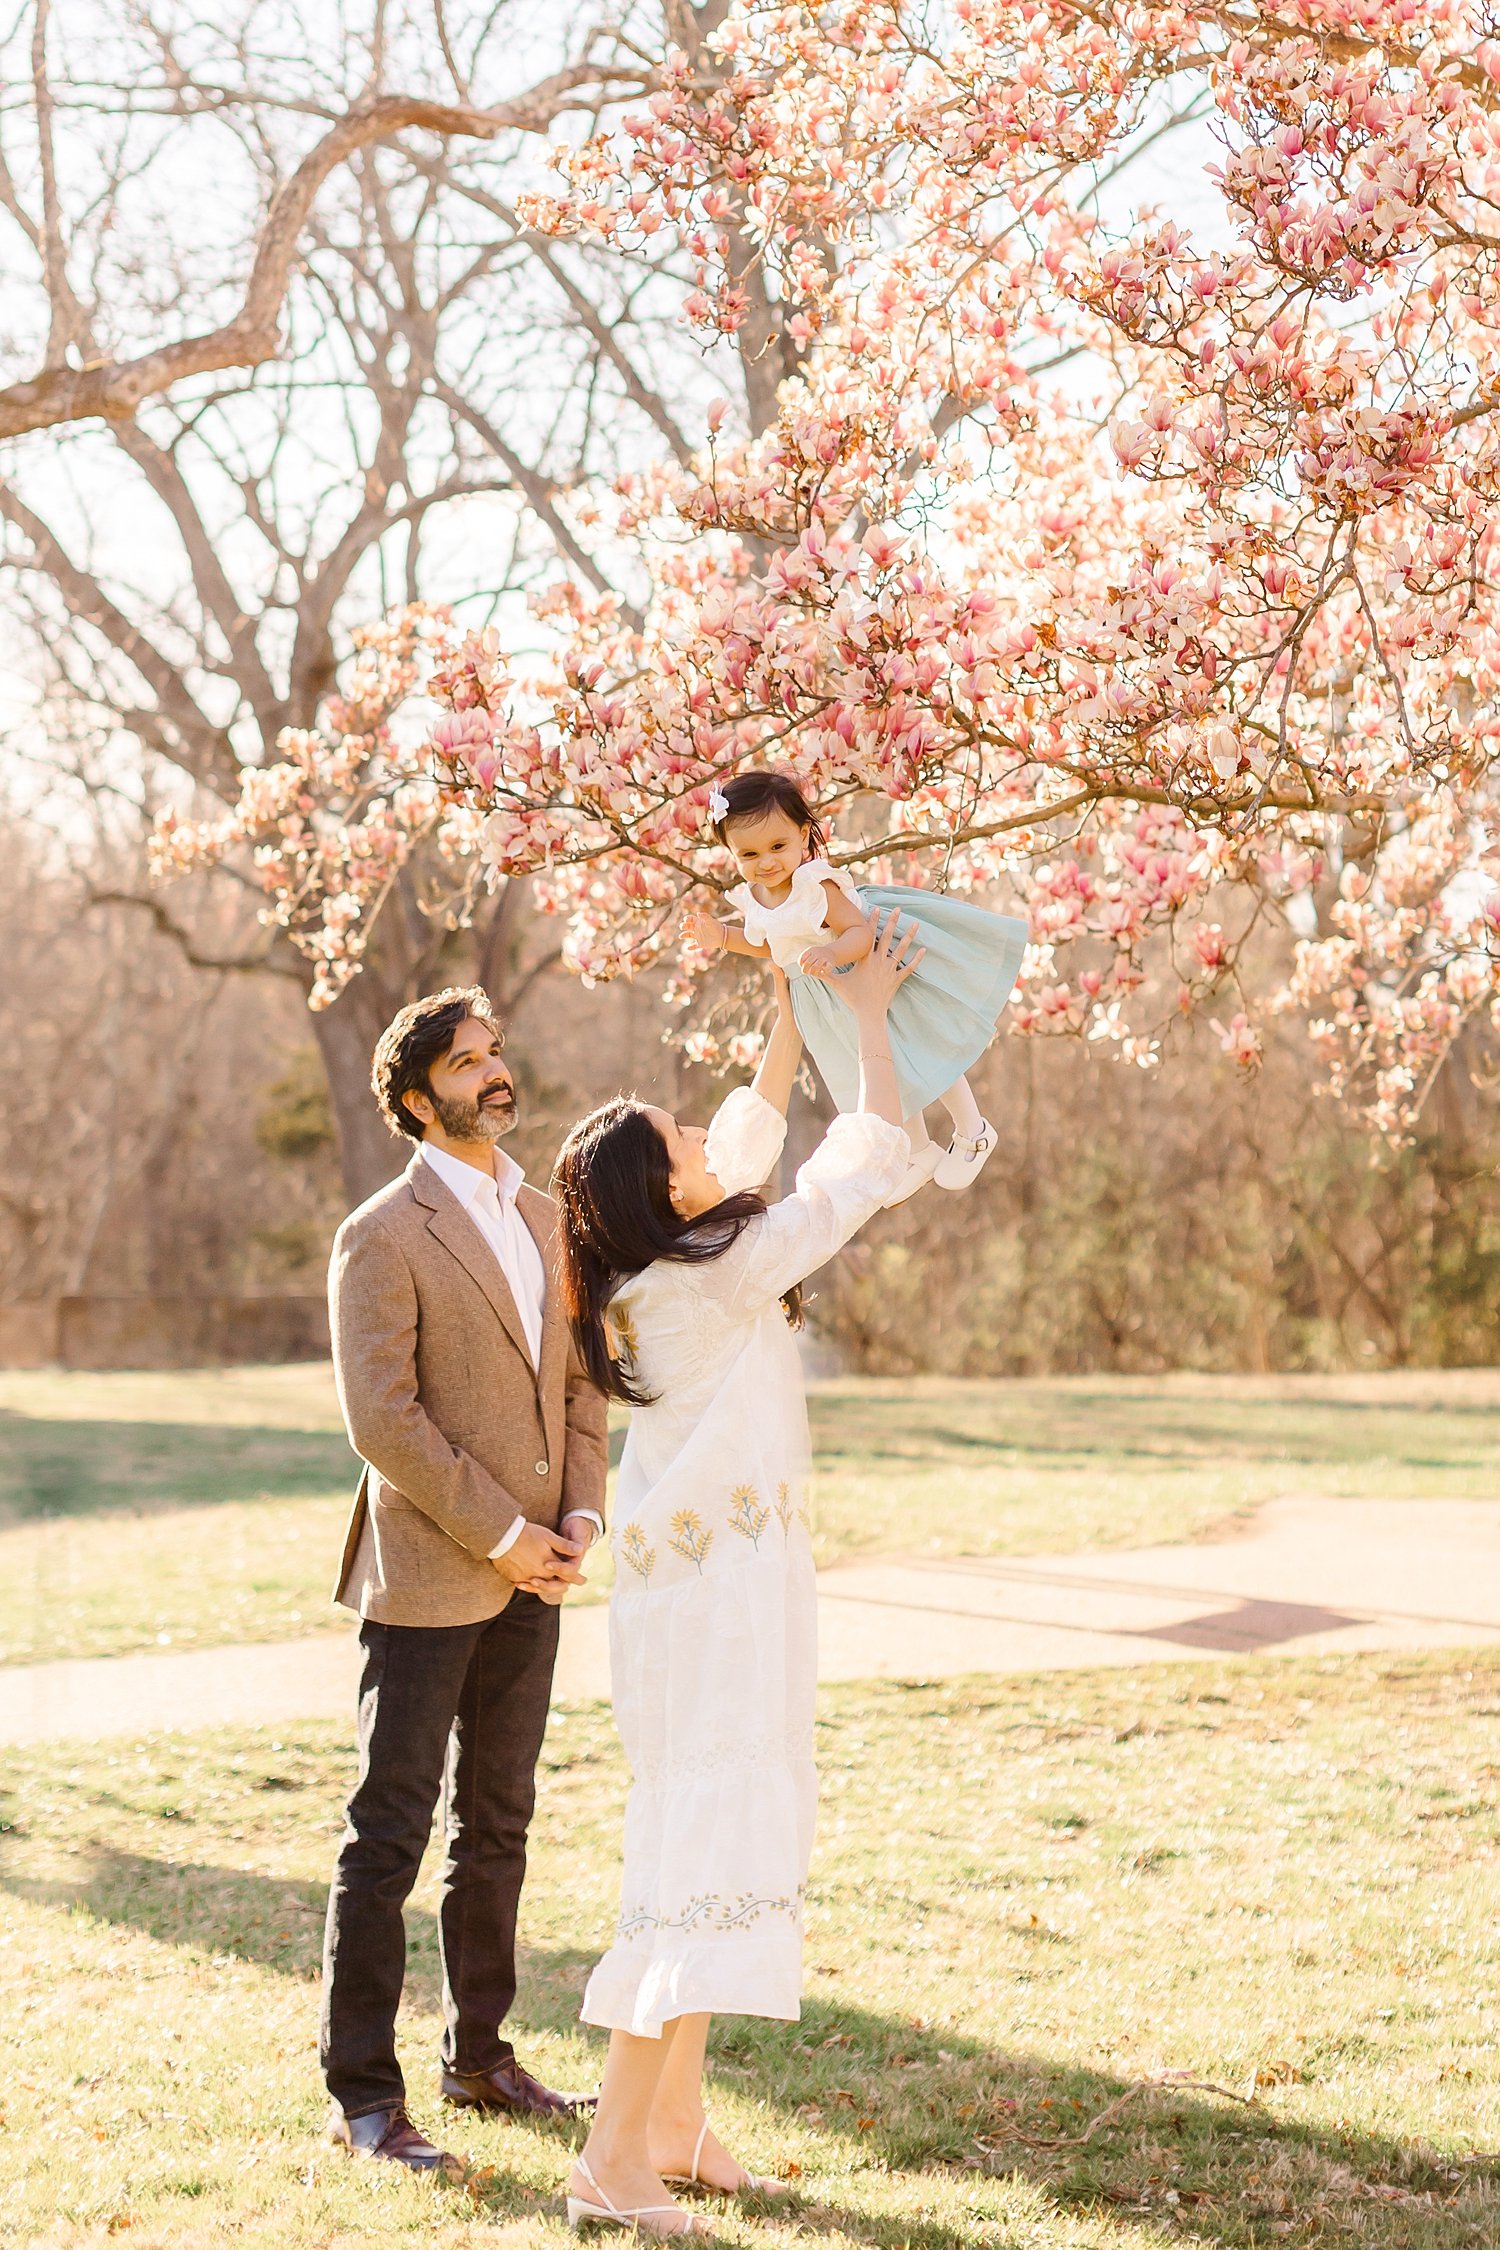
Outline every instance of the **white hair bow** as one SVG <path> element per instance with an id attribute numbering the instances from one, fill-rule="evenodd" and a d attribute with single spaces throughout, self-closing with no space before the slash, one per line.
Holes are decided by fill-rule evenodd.
<path id="1" fill-rule="evenodd" d="M 721 821 L 729 810 L 729 801 L 723 790 L 716 784 L 711 790 L 708 802 L 711 818 L 715 821 Z"/>

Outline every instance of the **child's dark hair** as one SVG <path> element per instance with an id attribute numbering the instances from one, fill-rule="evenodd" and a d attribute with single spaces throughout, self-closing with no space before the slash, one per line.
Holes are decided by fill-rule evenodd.
<path id="1" fill-rule="evenodd" d="M 721 843 L 726 842 L 726 831 L 735 821 L 757 821 L 778 810 L 799 827 L 808 828 L 810 850 L 817 854 L 826 853 L 828 837 L 798 783 L 786 771 L 755 767 L 738 773 L 719 786 L 726 803 L 725 812 L 712 822 L 713 832 Z"/>

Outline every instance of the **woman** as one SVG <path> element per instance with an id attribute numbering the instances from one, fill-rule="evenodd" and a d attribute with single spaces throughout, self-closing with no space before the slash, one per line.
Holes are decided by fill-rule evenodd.
<path id="1" fill-rule="evenodd" d="M 611 1639 L 614 1710 L 634 1779 L 626 1815 L 622 1912 L 615 1941 L 590 1978 L 581 2014 L 612 2033 L 596 2119 L 569 2186 L 569 2221 L 620 2223 L 660 2237 L 705 2231 L 666 2191 L 672 2177 L 730 2192 L 762 2186 L 718 2143 L 704 2117 L 701 2086 L 709 2015 L 725 2011 L 795 2020 L 800 2011 L 803 1894 L 814 1820 L 815 1593 L 805 1503 L 809 1435 L 794 1335 L 798 1286 L 882 1206 L 910 1162 L 885 1013 L 922 954 L 890 915 L 844 983 L 859 1029 L 859 1110 L 836 1119 L 787 1199 L 769 1208 L 749 1190 L 772 1171 L 802 1045 L 779 972 L 777 1023 L 753 1087 L 732 1093 L 706 1133 L 633 1101 L 610 1102 L 571 1133 L 554 1172 L 565 1301 L 579 1351 L 596 1382 L 634 1407 L 617 1493 Z"/>

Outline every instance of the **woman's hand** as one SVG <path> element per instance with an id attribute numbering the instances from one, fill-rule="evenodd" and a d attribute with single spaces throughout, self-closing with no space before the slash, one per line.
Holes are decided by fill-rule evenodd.
<path id="1" fill-rule="evenodd" d="M 867 955 L 848 970 L 841 987 L 848 995 L 856 1019 L 859 1045 L 859 1111 L 899 1127 L 905 1123 L 900 1083 L 891 1050 L 887 1011 L 896 993 L 924 958 L 924 949 L 917 944 L 915 928 L 898 929 L 898 911 L 892 908 L 885 917 L 872 919 L 873 941 Z"/>
<path id="2" fill-rule="evenodd" d="M 772 961 L 771 971 L 776 1003 L 775 1022 L 753 1082 L 754 1091 L 785 1115 L 801 1058 L 802 1040 L 792 1007 L 790 988 L 785 972 Z"/>
<path id="3" fill-rule="evenodd" d="M 696 950 L 706 955 L 713 955 L 725 950 L 726 936 L 725 924 L 696 907 L 684 907 L 681 918 L 681 936 Z"/>
<path id="4" fill-rule="evenodd" d="M 868 953 L 846 970 L 839 987 L 857 1014 L 877 1014 L 883 1018 L 895 994 L 925 958 L 925 949 L 917 944 L 915 927 L 899 930 L 899 911 L 892 907 L 883 918 L 878 914 L 870 917 L 874 940 Z"/>

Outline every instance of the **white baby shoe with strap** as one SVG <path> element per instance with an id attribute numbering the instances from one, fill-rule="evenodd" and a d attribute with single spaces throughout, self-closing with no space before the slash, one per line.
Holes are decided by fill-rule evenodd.
<path id="1" fill-rule="evenodd" d="M 922 1144 L 915 1152 L 904 1176 L 886 1200 L 883 1208 L 893 1208 L 909 1199 L 936 1176 L 939 1163 L 947 1158 L 939 1145 L 929 1141 Z"/>
<path id="2" fill-rule="evenodd" d="M 956 1134 L 950 1147 L 940 1158 L 932 1175 L 937 1186 L 952 1191 L 962 1191 L 972 1185 L 997 1146 L 997 1133 L 988 1120 L 981 1120 L 980 1134 L 973 1138 Z"/>

